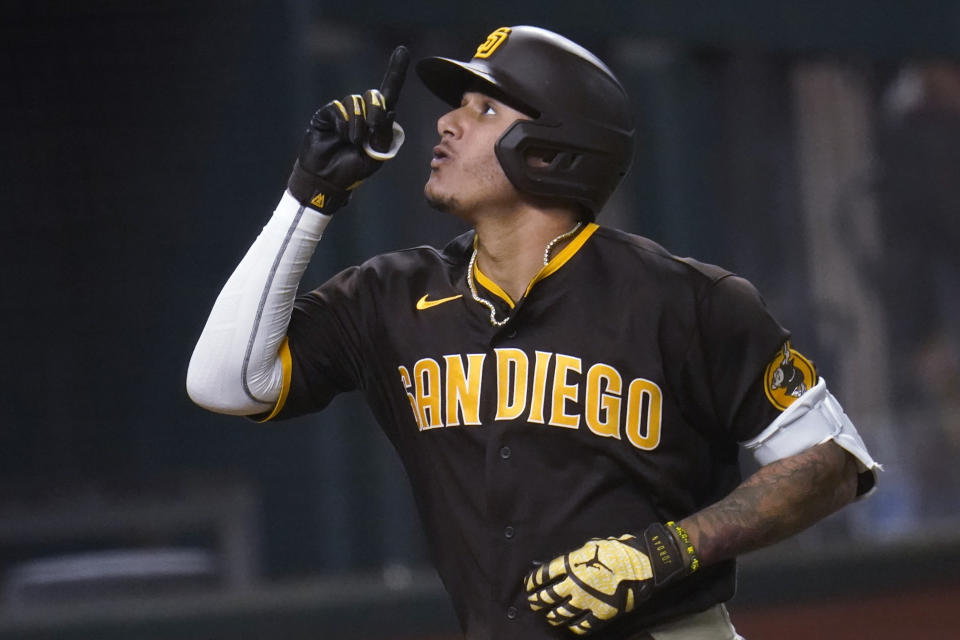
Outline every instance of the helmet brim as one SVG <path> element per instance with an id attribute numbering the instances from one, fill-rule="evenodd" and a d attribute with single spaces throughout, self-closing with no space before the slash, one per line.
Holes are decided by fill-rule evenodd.
<path id="1" fill-rule="evenodd" d="M 480 91 L 524 113 L 531 118 L 538 118 L 541 114 L 540 110 L 519 98 L 516 91 L 511 89 L 510 85 L 501 78 L 496 77 L 484 62 L 474 60 L 467 62 L 441 57 L 431 57 L 420 60 L 415 67 L 417 74 L 427 89 L 451 107 L 456 108 L 461 105 L 463 94 L 468 91 Z"/>
<path id="2" fill-rule="evenodd" d="M 477 82 L 495 88 L 499 87 L 485 64 L 472 62 L 465 62 L 443 57 L 430 57 L 421 60 L 417 63 L 415 69 L 417 74 L 428 90 L 452 107 L 459 107 L 465 91 Z"/>

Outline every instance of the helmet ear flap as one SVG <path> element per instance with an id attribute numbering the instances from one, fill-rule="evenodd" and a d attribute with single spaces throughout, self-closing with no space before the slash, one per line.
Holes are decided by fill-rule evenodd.
<path id="1" fill-rule="evenodd" d="M 556 125 L 539 121 L 519 120 L 508 127 L 495 144 L 495 153 L 507 177 L 519 191 L 536 196 L 558 198 L 575 202 L 595 215 L 612 193 L 629 166 L 632 155 L 632 135 L 585 123 Z"/>

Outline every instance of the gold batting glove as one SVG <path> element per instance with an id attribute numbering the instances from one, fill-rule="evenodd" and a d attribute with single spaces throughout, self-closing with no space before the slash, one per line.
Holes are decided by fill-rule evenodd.
<path id="1" fill-rule="evenodd" d="M 640 537 L 629 534 L 601 539 L 591 539 L 583 546 L 541 565 L 526 576 L 524 583 L 531 609 L 542 613 L 551 625 L 564 626 L 576 635 L 583 635 L 593 631 L 619 615 L 632 611 L 656 590 L 673 583 L 697 569 L 698 563 L 692 546 L 681 528 L 672 522 L 665 525 L 658 523 L 649 526 Z"/>

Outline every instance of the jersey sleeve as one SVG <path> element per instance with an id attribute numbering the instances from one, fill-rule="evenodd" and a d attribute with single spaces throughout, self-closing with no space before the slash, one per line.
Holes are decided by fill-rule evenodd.
<path id="1" fill-rule="evenodd" d="M 372 331 L 372 300 L 368 289 L 362 285 L 362 269 L 353 267 L 340 273 L 317 289 L 296 298 L 287 334 L 287 346 L 290 360 L 284 374 L 288 388 L 269 419 L 285 419 L 321 410 L 339 393 L 358 389 L 363 386 L 363 373 Z"/>
<path id="2" fill-rule="evenodd" d="M 702 381 L 712 402 L 715 422 L 729 439 L 741 442 L 760 432 L 779 412 L 765 397 L 763 384 L 765 369 L 791 335 L 772 316 L 756 288 L 748 280 L 732 275 L 728 275 L 715 281 L 699 301 L 698 312 L 699 342 L 688 364 L 701 368 Z"/>

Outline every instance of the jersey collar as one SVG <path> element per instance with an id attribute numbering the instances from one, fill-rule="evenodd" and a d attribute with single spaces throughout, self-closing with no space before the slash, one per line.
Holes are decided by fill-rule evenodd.
<path id="1" fill-rule="evenodd" d="M 523 297 L 528 296 L 534 285 L 555 273 L 564 265 L 579 251 L 594 232 L 600 227 L 595 223 L 588 223 L 563 249 L 555 254 L 535 275 L 525 289 Z M 501 299 L 512 309 L 516 304 L 506 292 L 495 282 L 483 273 L 477 264 L 474 264 L 474 278 L 477 284 L 482 286 L 491 293 Z M 475 234 L 473 242 L 475 246 L 478 240 Z"/>

